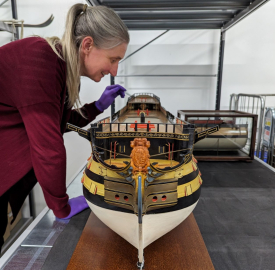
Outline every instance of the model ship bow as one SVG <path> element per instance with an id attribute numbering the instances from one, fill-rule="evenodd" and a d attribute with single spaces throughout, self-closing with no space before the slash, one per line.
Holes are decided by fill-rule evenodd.
<path id="1" fill-rule="evenodd" d="M 210 134 L 218 130 L 218 126 L 196 133 L 194 125 L 175 117 L 161 106 L 160 99 L 152 94 L 142 93 L 133 95 L 129 98 L 126 106 L 113 115 L 112 119 L 108 117 L 92 125 L 89 131 L 83 130 L 68 123 L 67 128 L 74 131 L 91 142 L 92 154 L 89 159 L 82 178 L 84 196 L 95 215 L 104 223 L 138 249 L 138 267 L 142 269 L 144 262 L 143 252 L 144 248 L 174 228 L 189 216 L 198 202 L 200 194 L 202 182 L 201 174 L 198 168 L 196 159 L 192 156 L 194 143 L 205 138 Z"/>

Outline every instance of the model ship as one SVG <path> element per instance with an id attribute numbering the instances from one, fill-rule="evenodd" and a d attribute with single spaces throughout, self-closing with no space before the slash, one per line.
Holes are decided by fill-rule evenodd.
<path id="1" fill-rule="evenodd" d="M 201 141 L 195 145 L 194 150 L 206 150 L 211 151 L 209 150 L 215 151 L 219 150 L 220 151 L 235 151 L 243 148 L 247 145 L 248 137 L 248 124 L 235 123 L 234 119 L 226 120 L 211 120 L 190 120 L 189 123 L 195 124 L 197 132 L 201 132 L 209 128 L 218 125 L 220 130 L 215 133 L 208 136 L 207 139 Z"/>
<path id="2" fill-rule="evenodd" d="M 92 125 L 88 131 L 84 130 L 72 125 L 68 124 L 67 128 L 74 131 L 91 142 L 92 154 L 85 169 L 82 180 L 84 195 L 91 209 L 99 219 L 114 231 L 138 249 L 138 267 L 142 269 L 144 262 L 143 250 L 148 245 L 177 226 L 190 215 L 199 200 L 202 182 L 201 174 L 197 166 L 196 160 L 192 155 L 194 144 L 218 130 L 218 126 L 212 127 L 199 133 L 195 131 L 195 126 L 178 118 L 174 123 L 175 117 L 161 106 L 160 99 L 154 94 L 135 94 L 128 98 L 127 105 L 111 117 L 106 118 Z"/>

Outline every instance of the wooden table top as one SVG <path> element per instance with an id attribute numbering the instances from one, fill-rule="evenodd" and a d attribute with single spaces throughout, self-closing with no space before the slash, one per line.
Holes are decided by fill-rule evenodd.
<path id="1" fill-rule="evenodd" d="M 87 222 L 82 234 L 67 268 L 69 270 L 78 269 L 86 270 L 90 269 L 95 270 L 137 270 L 136 264 L 138 260 L 138 250 L 104 224 L 92 212 Z M 213 270 L 214 268 L 211 260 L 193 214 L 191 214 L 187 219 L 174 229 L 151 244 L 144 250 L 145 265 L 144 270 L 181 270 L 185 269 L 192 270 Z"/>

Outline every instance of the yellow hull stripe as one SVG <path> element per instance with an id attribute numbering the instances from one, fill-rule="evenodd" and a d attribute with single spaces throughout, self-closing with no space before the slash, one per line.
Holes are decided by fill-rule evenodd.
<path id="1" fill-rule="evenodd" d="M 82 180 L 84 180 L 83 183 L 84 187 L 88 189 L 90 193 L 95 194 L 102 196 L 104 196 L 104 185 L 96 182 L 87 177 L 88 176 L 84 173 Z"/>
<path id="2" fill-rule="evenodd" d="M 196 178 L 188 183 L 181 185 L 177 187 L 178 198 L 180 198 L 191 195 L 193 193 L 198 190 L 202 183 L 202 180 L 199 174 Z M 104 196 L 104 185 L 96 182 L 87 177 L 88 176 L 84 173 L 82 180 L 83 180 L 83 185 L 88 189 L 90 193 L 95 194 L 102 196 Z"/>
<path id="3" fill-rule="evenodd" d="M 193 172 L 197 170 L 197 164 L 192 160 L 186 164 L 183 165 L 175 171 L 167 172 L 163 175 L 157 178 L 160 180 L 175 178 L 180 178 Z M 114 178 L 125 179 L 117 173 L 104 167 L 99 163 L 95 162 L 91 158 L 86 166 L 90 169 L 89 170 L 98 175 L 102 176 L 106 176 Z M 168 166 L 169 162 L 167 160 L 151 159 L 150 161 L 151 163 L 156 162 L 160 163 L 158 164 L 160 165 L 165 164 Z M 128 161 L 127 159 L 117 159 L 112 161 L 114 162 L 112 163 L 121 163 L 122 165 L 122 161 Z M 130 158 L 129 160 L 130 163 Z M 123 166 L 125 165 L 124 163 Z"/>
<path id="4" fill-rule="evenodd" d="M 199 189 L 202 183 L 201 177 L 198 175 L 196 178 L 188 183 L 181 185 L 177 187 L 178 198 L 180 198 L 185 197 L 190 195 Z"/>

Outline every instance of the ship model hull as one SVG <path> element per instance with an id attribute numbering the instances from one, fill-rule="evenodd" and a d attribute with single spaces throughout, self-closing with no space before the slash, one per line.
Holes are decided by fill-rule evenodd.
<path id="1" fill-rule="evenodd" d="M 193 204 L 179 210 L 156 214 L 148 214 L 143 217 L 142 230 L 142 248 L 144 248 L 176 227 L 190 215 L 194 209 L 198 201 L 198 200 Z M 138 249 L 140 248 L 139 235 L 139 228 L 138 217 L 134 214 L 116 211 L 102 208 L 92 203 L 87 199 L 88 204 L 93 212 L 101 221 L 127 241 L 131 244 Z"/>
<path id="2" fill-rule="evenodd" d="M 161 189 L 162 193 L 157 190 L 150 192 L 149 198 L 151 210 L 146 213 L 142 218 L 143 240 L 143 248 L 174 228 L 187 218 L 196 206 L 200 196 L 202 180 L 194 158 L 191 158 L 189 162 L 177 170 L 161 177 L 163 178 L 154 181 L 160 181 L 164 185 Z M 93 160 L 89 160 L 82 179 L 83 183 L 83 193 L 91 209 L 100 220 L 134 246 L 139 249 L 139 242 L 138 227 L 139 229 L 138 217 L 134 211 L 130 209 L 131 205 L 127 208 L 122 208 L 118 205 L 128 203 L 131 196 L 131 192 L 127 192 L 129 187 L 124 189 L 114 190 L 114 180 L 110 176 L 111 184 L 106 179 L 106 175 L 114 176 L 111 171 L 100 171 L 100 165 Z M 172 206 L 164 205 L 164 208 L 153 209 L 156 203 L 160 207 L 164 197 L 169 198 L 170 195 Z M 117 202 L 108 201 L 108 196 L 115 198 Z M 123 183 L 124 178 L 117 178 L 119 184 Z M 109 194 L 106 196 L 107 191 Z"/>
<path id="3" fill-rule="evenodd" d="M 69 124 L 67 125 L 68 129 L 76 131 L 91 142 L 92 154 L 87 163 L 82 179 L 84 195 L 91 209 L 101 221 L 138 249 L 138 266 L 142 269 L 144 261 L 143 249 L 148 245 L 177 226 L 190 215 L 199 200 L 202 182 L 201 174 L 198 168 L 196 159 L 192 156 L 194 144 L 218 130 L 218 125 L 199 133 L 195 131 L 195 126 L 178 118 L 174 122 L 174 116 L 161 106 L 159 98 L 151 94 L 135 94 L 128 99 L 127 105 L 110 118 L 106 118 L 91 126 L 88 131 L 83 130 Z"/>

